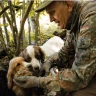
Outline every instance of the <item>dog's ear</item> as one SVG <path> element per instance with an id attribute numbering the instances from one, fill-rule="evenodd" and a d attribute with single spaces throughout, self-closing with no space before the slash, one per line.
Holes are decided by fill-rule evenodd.
<path id="1" fill-rule="evenodd" d="M 12 86 L 13 82 L 13 74 L 12 76 L 13 69 L 9 68 L 7 74 L 7 79 L 8 85 L 7 83 L 9 90 Z"/>
<path id="2" fill-rule="evenodd" d="M 19 56 L 24 58 L 24 61 L 27 57 L 27 49 L 24 49 L 19 55 Z"/>
<path id="3" fill-rule="evenodd" d="M 27 50 L 25 49 L 18 55 L 21 57 L 25 58 L 26 56 Z"/>
<path id="4" fill-rule="evenodd" d="M 34 46 L 35 52 L 35 57 L 40 60 L 41 60 L 42 64 L 43 63 L 45 59 L 45 55 L 43 50 L 38 46 Z"/>
<path id="5" fill-rule="evenodd" d="M 7 73 L 7 77 L 8 87 L 9 89 L 12 88 L 13 82 L 13 76 L 15 75 L 16 71 L 15 67 L 16 69 L 16 65 L 17 67 L 19 63 L 17 62 L 21 62 L 24 61 L 24 58 L 20 57 L 16 57 L 12 59 L 11 59 L 9 63 L 9 68 Z"/>
<path id="6" fill-rule="evenodd" d="M 39 49 L 41 56 L 41 62 L 44 63 L 45 58 L 45 54 L 43 50 L 39 47 Z"/>
<path id="7" fill-rule="evenodd" d="M 31 61 L 31 58 L 27 52 L 27 49 L 24 49 L 20 54 L 19 56 L 24 58 L 24 61 L 29 62 Z"/>

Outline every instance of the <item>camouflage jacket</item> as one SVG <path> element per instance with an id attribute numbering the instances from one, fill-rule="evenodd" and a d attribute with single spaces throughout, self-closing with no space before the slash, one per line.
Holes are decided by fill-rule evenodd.
<path id="1" fill-rule="evenodd" d="M 62 70 L 60 70 L 56 76 L 57 81 L 58 83 L 61 87 L 62 88 L 67 91 L 73 91 L 78 90 L 87 86 L 90 81 L 95 74 L 96 72 L 96 37 L 96 2 L 95 0 L 91 1 L 93 0 L 85 2 L 76 2 L 76 5 L 75 3 L 73 11 L 69 19 L 69 21 L 66 27 L 66 29 L 71 30 L 67 32 L 67 36 L 66 40 L 64 44 L 64 46 L 60 51 L 60 52 L 55 54 L 48 59 L 47 62 L 48 64 L 48 61 L 51 65 L 55 62 L 59 67 L 60 65 L 64 67 Z M 71 68 L 65 68 L 66 65 L 69 60 L 73 59 L 73 61 L 71 61 Z"/>

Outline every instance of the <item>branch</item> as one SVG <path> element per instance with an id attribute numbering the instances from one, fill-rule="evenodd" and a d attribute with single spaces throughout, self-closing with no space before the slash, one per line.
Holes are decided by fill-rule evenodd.
<path id="1" fill-rule="evenodd" d="M 34 2 L 34 0 L 33 0 L 29 2 L 29 5 L 23 18 L 21 24 L 19 33 L 18 40 L 17 44 L 18 42 L 17 47 L 17 54 L 19 54 L 20 49 L 19 51 L 20 47 L 20 42 L 24 28 L 24 24 L 31 10 L 32 5 Z"/>
<path id="2" fill-rule="evenodd" d="M 24 27 L 24 24 L 31 10 L 31 9 L 33 2 L 34 1 L 30 1 L 29 5 L 23 18 L 21 24 L 21 26 L 19 34 L 19 39 L 21 35 L 22 35 Z"/>
<path id="3" fill-rule="evenodd" d="M 7 10 L 11 7 L 8 6 L 4 8 L 3 9 L 0 13 L 1 16 L 6 10 Z M 19 9 L 22 9 L 22 6 L 17 6 L 13 5 L 14 9 L 15 7 L 17 12 Z"/>
<path id="4" fill-rule="evenodd" d="M 7 20 L 9 23 L 11 29 L 12 31 L 11 21 L 6 11 L 5 13 L 4 13 L 7 19 Z M 0 2 L 0 6 L 2 9 L 3 11 L 4 7 L 1 1 Z"/>

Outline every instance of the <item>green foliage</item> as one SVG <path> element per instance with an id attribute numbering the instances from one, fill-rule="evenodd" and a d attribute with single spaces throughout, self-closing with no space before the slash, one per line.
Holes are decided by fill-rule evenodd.
<path id="1" fill-rule="evenodd" d="M 45 12 L 41 12 L 43 13 L 40 13 L 39 19 L 40 23 L 39 21 L 40 28 L 40 32 L 38 32 L 38 37 L 41 42 L 42 45 L 43 41 L 44 41 L 49 38 L 53 36 L 54 31 L 58 30 L 57 31 L 60 29 L 53 23 L 48 23 L 50 22 L 43 19 L 45 18 L 47 14 Z M 21 6 L 21 8 L 17 11 L 16 9 L 15 12 L 15 17 L 17 17 L 15 18 L 22 17 L 23 7 L 23 0 L 22 1 L 18 0 L 12 0 L 12 4 L 17 6 Z M 37 12 L 36 14 L 35 10 L 41 2 L 43 0 L 34 0 L 34 3 L 31 10 L 28 18 L 30 18 L 35 17 L 36 19 L 36 16 Z M 31 41 L 34 41 L 35 39 L 35 33 L 34 32 L 30 32 L 31 36 L 30 34 L 30 37 L 29 36 L 27 25 L 25 28 L 24 26 L 25 33 L 25 37 L 24 38 L 28 45 L 29 38 L 31 38 Z M 10 28 L 6 28 L 8 29 L 9 39 L 10 37 L 10 43 L 12 43 L 14 41 L 13 34 L 9 29 Z M 26 13 L 26 11 L 28 6 L 28 2 L 25 2 L 24 8 Z M 8 2 L 4 2 L 4 5 L 5 7 L 8 6 Z M 10 18 L 11 19 L 9 10 L 5 11 L 9 14 L 8 15 Z M 6 26 L 7 27 L 9 27 L 9 23 L 7 21 Z M 3 27 L 3 23 L 2 24 L 1 22 L 0 27 Z M 21 21 L 21 18 L 20 19 L 20 21 L 16 23 L 18 24 L 17 25 L 18 25 L 20 25 L 18 23 Z M 18 31 L 19 30 L 18 26 L 17 27 Z"/>
<path id="2" fill-rule="evenodd" d="M 41 45 L 47 40 L 52 37 L 54 36 L 51 34 L 46 34 L 41 32 L 38 37 L 39 40 Z"/>
<path id="3" fill-rule="evenodd" d="M 5 24 L 0 24 L 0 27 L 3 27 L 4 25 Z M 9 24 L 7 23 L 5 25 L 7 28 Z"/>
<path id="4" fill-rule="evenodd" d="M 35 10 L 39 5 L 41 2 L 41 0 L 34 0 L 34 3 L 31 11 L 29 15 L 29 17 L 34 17 L 36 13 Z"/>

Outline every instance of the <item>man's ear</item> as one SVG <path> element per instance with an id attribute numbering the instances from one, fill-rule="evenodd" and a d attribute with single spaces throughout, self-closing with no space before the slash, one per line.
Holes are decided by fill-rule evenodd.
<path id="1" fill-rule="evenodd" d="M 68 7 L 68 11 L 71 12 L 74 6 L 74 2 L 72 1 L 65 1 L 65 3 L 66 3 Z"/>

